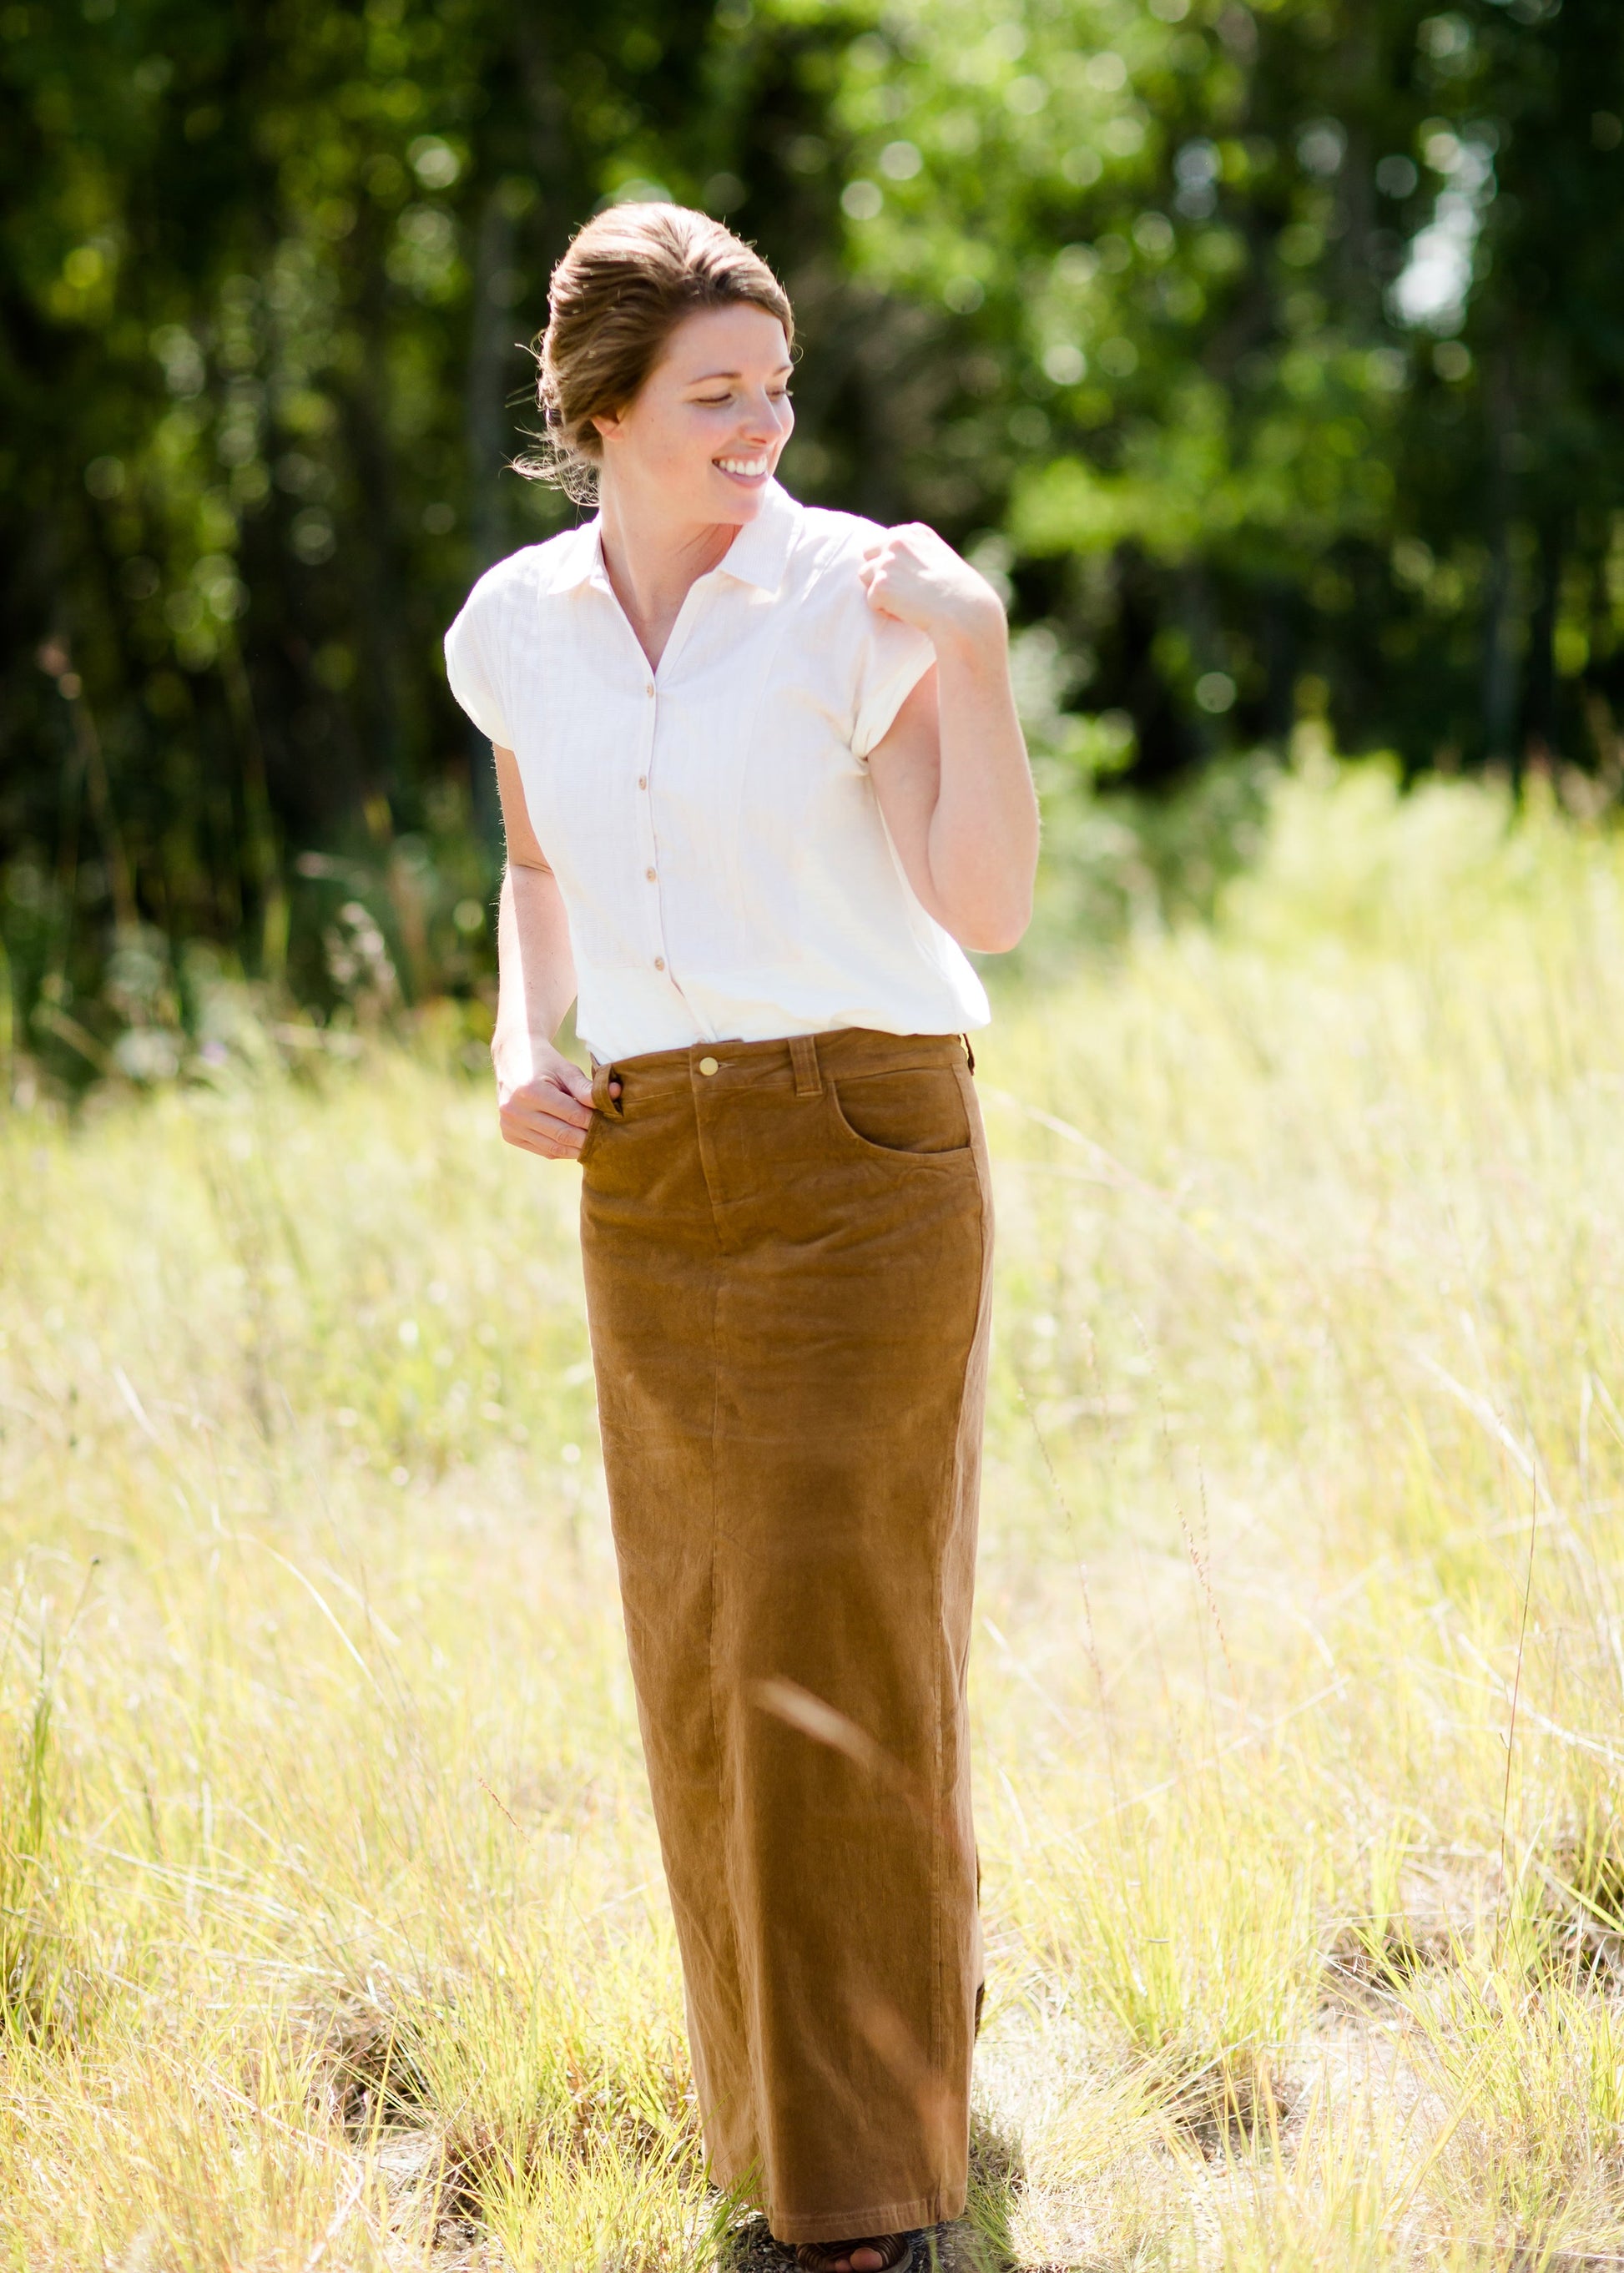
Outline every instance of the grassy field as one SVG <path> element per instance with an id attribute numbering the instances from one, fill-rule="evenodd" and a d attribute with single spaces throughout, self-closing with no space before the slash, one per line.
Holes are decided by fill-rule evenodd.
<path id="1" fill-rule="evenodd" d="M 1209 928 L 1142 935 L 1054 990 L 1012 1000 L 979 1053 L 1000 1202 L 1000 1289 L 974 1691 L 990 1976 L 971 2219 L 938 2247 L 958 2267 L 1565 2269 L 1624 2260 L 1624 844 L 1537 806 L 1514 825 L 1493 791 L 1440 785 L 1401 803 L 1380 770 L 1309 771 L 1282 785 L 1259 858 Z M 696 2146 L 672 1938 L 643 1785 L 613 1581 L 574 1234 L 576 1178 L 503 1149 L 485 1086 L 400 1053 L 307 1079 L 265 1077 L 102 1109 L 70 1132 L 34 1112 L 0 1124 L 0 2266 L 250 2273 L 409 2266 L 675 2269 L 734 2250 Z"/>

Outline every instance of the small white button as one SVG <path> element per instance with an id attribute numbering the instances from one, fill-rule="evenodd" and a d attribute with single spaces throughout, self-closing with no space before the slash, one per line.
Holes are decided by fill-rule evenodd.
<path id="1" fill-rule="evenodd" d="M 707 1055 L 699 1061 L 698 1070 L 704 1076 L 713 1076 L 719 1071 L 719 1062 L 714 1058 Z"/>
<path id="2" fill-rule="evenodd" d="M 648 778 L 645 775 L 639 777 L 637 785 L 640 791 L 647 790 L 648 784 Z"/>
<path id="3" fill-rule="evenodd" d="M 659 971 L 664 971 L 665 967 L 664 957 L 657 956 L 654 960 L 653 967 Z"/>
<path id="4" fill-rule="evenodd" d="M 645 872 L 647 881 L 657 881 L 657 873 L 654 867 L 650 866 Z"/>
<path id="5" fill-rule="evenodd" d="M 651 681 L 646 682 L 645 690 L 646 695 L 650 698 L 654 696 L 656 692 L 655 684 Z"/>

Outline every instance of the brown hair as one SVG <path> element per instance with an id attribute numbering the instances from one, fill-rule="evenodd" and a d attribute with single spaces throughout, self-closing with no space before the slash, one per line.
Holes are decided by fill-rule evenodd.
<path id="1" fill-rule="evenodd" d="M 637 203 L 609 207 L 581 229 L 553 271 L 548 295 L 549 320 L 537 344 L 539 402 L 546 424 L 542 454 L 516 462 L 521 474 L 553 482 L 582 503 L 592 500 L 603 446 L 592 418 L 616 416 L 636 396 L 676 325 L 695 311 L 739 304 L 756 305 L 779 320 L 793 348 L 793 319 L 788 297 L 764 260 L 721 223 L 699 212 L 669 204 Z"/>

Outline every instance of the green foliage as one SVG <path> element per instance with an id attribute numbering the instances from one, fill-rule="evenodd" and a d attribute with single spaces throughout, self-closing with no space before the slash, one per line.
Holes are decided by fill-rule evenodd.
<path id="1" fill-rule="evenodd" d="M 461 801 L 462 844 L 439 898 L 477 910 L 493 886 L 496 828 L 488 755 L 450 703 L 439 660 L 439 634 L 485 564 L 561 526 L 570 508 L 503 470 L 521 443 L 530 367 L 522 344 L 543 318 L 546 273 L 580 220 L 606 198 L 643 191 L 726 206 L 741 195 L 741 140 L 793 124 L 801 92 L 782 42 L 762 50 L 743 36 L 748 12 L 683 0 L 515 9 L 477 0 L 335 9 L 302 0 L 240 12 L 165 0 L 86 0 L 82 9 L 0 9 L 7 347 L 0 365 L 0 509 L 9 563 L 0 720 L 8 755 L 0 806 L 5 935 L 20 1037 L 63 1074 L 102 1069 L 125 1022 L 102 1000 L 109 942 L 214 939 L 244 971 L 329 1009 L 346 990 L 324 945 L 342 904 L 359 898 L 384 938 L 402 994 L 468 989 L 490 960 L 483 922 L 414 945 L 395 879 Z M 312 893 L 340 865 L 367 870 L 367 887 Z"/>
<path id="2" fill-rule="evenodd" d="M 1410 765 L 1556 751 L 1617 771 L 1623 621 L 1617 568 L 1624 481 L 1609 409 L 1624 374 L 1624 336 L 1607 277 L 1623 168 L 1624 22 L 1599 0 L 1484 0 L 1456 11 L 1282 0 L 1250 9 L 1225 0 L 910 0 L 850 49 L 840 106 L 860 161 L 843 194 L 853 259 L 880 284 L 947 312 L 942 329 L 974 341 L 938 424 L 921 434 L 914 479 L 940 514 L 1006 516 L 1019 596 L 1090 660 L 1089 707 L 1124 706 L 1134 716 L 1140 773 L 1166 776 L 1239 734 L 1283 736 L 1299 709 L 1329 709 L 1342 742 L 1398 747 Z"/>
<path id="3" fill-rule="evenodd" d="M 1609 0 L 516 0 L 217 8 L 190 0 L 0 4 L 0 917 L 8 1063 L 57 1084 L 163 1070 L 205 1040 L 198 966 L 329 1017 L 488 988 L 498 829 L 488 758 L 444 689 L 439 634 L 484 564 L 560 526 L 570 508 L 505 470 L 530 423 L 528 356 L 550 266 L 580 219 L 608 198 L 669 194 L 727 214 L 786 275 L 806 341 L 787 478 L 800 491 L 881 517 L 933 519 L 999 579 L 1050 684 L 1037 735 L 1068 844 L 1071 789 L 1114 772 L 1139 796 L 1324 719 L 1339 746 L 1392 748 L 1404 768 L 1555 761 L 1617 785 L 1624 686 L 1624 463 L 1613 409 L 1624 372 L 1613 241 L 1624 163 L 1624 19 Z"/>

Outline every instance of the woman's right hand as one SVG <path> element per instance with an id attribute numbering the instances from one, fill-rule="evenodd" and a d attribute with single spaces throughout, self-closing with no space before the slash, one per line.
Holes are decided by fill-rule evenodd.
<path id="1" fill-rule="evenodd" d="M 593 1117 L 591 1076 L 552 1046 L 530 1043 L 516 1046 L 498 1044 L 493 1049 L 500 1131 L 505 1142 L 549 1159 L 573 1159 L 579 1157 Z M 611 1084 L 611 1094 L 619 1095 L 619 1084 Z"/>

